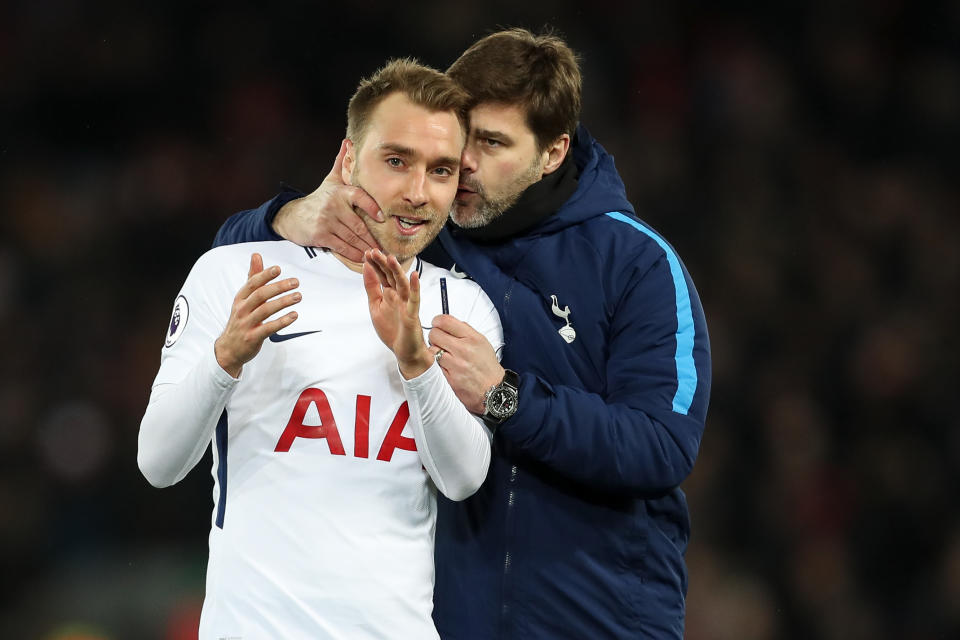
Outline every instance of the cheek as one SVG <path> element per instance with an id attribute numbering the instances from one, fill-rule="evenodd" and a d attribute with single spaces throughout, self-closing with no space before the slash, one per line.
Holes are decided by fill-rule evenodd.
<path id="1" fill-rule="evenodd" d="M 497 196 L 512 183 L 513 178 L 515 178 L 520 168 L 520 164 L 516 159 L 507 158 L 505 159 L 495 159 L 490 162 L 490 170 L 487 176 L 487 181 L 486 188 L 491 195 Z"/>
<path id="2" fill-rule="evenodd" d="M 458 183 L 454 178 L 445 183 L 439 183 L 433 186 L 431 190 L 431 199 L 435 208 L 443 212 L 449 210 L 456 195 Z"/>
<path id="3" fill-rule="evenodd" d="M 379 203 L 391 202 L 397 198 L 397 194 L 401 187 L 400 181 L 394 172 L 384 170 L 377 168 L 371 171 L 363 171 L 359 173 L 359 181 L 354 186 L 361 186 L 373 199 Z"/>

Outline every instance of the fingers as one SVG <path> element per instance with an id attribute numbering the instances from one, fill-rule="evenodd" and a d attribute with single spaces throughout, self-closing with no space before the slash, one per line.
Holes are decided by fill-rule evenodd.
<path id="1" fill-rule="evenodd" d="M 377 249 L 365 253 L 364 257 L 365 263 L 369 262 L 376 270 L 381 286 L 395 290 L 402 300 L 409 300 L 410 294 L 410 282 L 396 257 L 392 255 L 386 255 Z"/>
<path id="2" fill-rule="evenodd" d="M 410 283 L 403 269 L 395 256 L 391 255 L 386 257 L 386 265 L 389 270 L 389 273 L 396 289 L 402 300 L 408 300 L 410 296 Z M 376 251 L 382 256 L 382 253 Z"/>
<path id="3" fill-rule="evenodd" d="M 481 335 L 468 324 L 450 315 L 445 314 L 434 317 L 432 323 L 433 327 L 439 329 L 455 338 L 474 337 Z"/>
<path id="4" fill-rule="evenodd" d="M 427 349 L 434 361 L 440 366 L 442 370 L 446 371 L 446 368 L 450 363 L 451 354 L 448 352 L 435 346 L 429 345 L 428 344 Z M 443 352 L 442 356 L 438 358 L 438 354 Z M 448 359 L 446 363 L 444 363 L 444 358 Z"/>
<path id="5" fill-rule="evenodd" d="M 485 349 L 489 347 L 489 343 L 485 337 L 474 329 L 468 324 L 447 315 L 441 315 L 434 318 L 428 335 L 429 343 L 446 351 L 458 353 L 465 356 L 468 349 Z"/>
<path id="6" fill-rule="evenodd" d="M 429 344 L 445 351 L 449 353 L 457 350 L 457 338 L 450 334 L 435 326 L 428 332 L 428 338 Z"/>
<path id="7" fill-rule="evenodd" d="M 350 205 L 336 208 L 331 210 L 327 223 L 328 235 L 317 239 L 327 243 L 321 246 L 327 246 L 347 258 L 358 262 L 362 261 L 362 253 L 367 250 L 380 248 L 377 242 L 370 233 L 366 224 Z M 351 202 L 352 198 L 351 193 L 346 193 L 346 190 L 359 191 L 351 187 L 343 187 L 347 204 Z"/>
<path id="8" fill-rule="evenodd" d="M 349 200 L 351 206 L 355 209 L 361 209 L 369 216 L 379 222 L 383 222 L 384 218 L 379 206 L 375 200 L 361 187 L 354 187 Z"/>
<path id="9" fill-rule="evenodd" d="M 273 299 L 269 299 L 253 308 L 248 317 L 252 323 L 262 323 L 268 318 L 280 311 L 297 303 L 303 298 L 300 292 L 295 292 L 282 297 Z"/>
<path id="10" fill-rule="evenodd" d="M 408 287 L 408 315 L 419 317 L 420 293 L 419 273 L 414 270 L 410 276 Z"/>
<path id="11" fill-rule="evenodd" d="M 364 253 L 364 265 L 370 267 L 378 282 L 378 286 L 386 288 L 392 288 L 388 271 L 384 267 L 381 261 L 376 259 L 377 252 L 371 250 Z"/>
<path id="12" fill-rule="evenodd" d="M 379 302 L 382 298 L 381 281 L 374 265 L 364 260 L 362 271 L 364 285 L 368 298 L 368 302 L 371 306 Z"/>
<path id="13" fill-rule="evenodd" d="M 344 242 L 334 235 L 324 244 L 335 253 L 354 263 L 363 263 L 363 250 L 358 249 L 351 245 Z"/>
<path id="14" fill-rule="evenodd" d="M 375 270 L 381 285 L 386 288 L 395 289 L 399 288 L 398 280 L 404 280 L 406 279 L 401 268 L 394 269 L 390 261 L 397 262 L 393 256 L 388 257 L 378 250 L 371 250 L 364 253 L 364 259 L 365 263 L 369 263 Z"/>
<path id="15" fill-rule="evenodd" d="M 297 320 L 298 314 L 292 310 L 279 318 L 275 318 L 269 322 L 264 321 L 301 301 L 301 292 L 286 293 L 300 285 L 296 278 L 289 278 L 276 282 L 269 282 L 280 275 L 280 268 L 275 265 L 264 270 L 261 254 L 252 254 L 248 274 L 248 279 L 237 294 L 224 330 L 215 342 L 214 351 L 220 366 L 232 376 L 237 377 L 243 365 L 257 355 L 266 337 Z"/>
<path id="16" fill-rule="evenodd" d="M 256 274 L 263 271 L 263 265 L 262 256 L 257 253 L 253 253 L 251 257 L 250 265 L 248 273 L 248 278 L 250 278 Z"/>
<path id="17" fill-rule="evenodd" d="M 238 292 L 236 298 L 238 300 L 244 300 L 250 296 L 253 292 L 280 275 L 280 269 L 277 265 L 266 269 L 262 268 L 262 258 L 256 253 L 251 259 L 251 264 L 247 282 L 241 288 Z M 253 271 L 258 267 L 261 271 Z"/>
<path id="18" fill-rule="evenodd" d="M 381 248 L 378 242 L 372 235 L 363 220 L 356 213 L 352 213 L 342 220 L 337 220 L 331 224 L 331 233 L 350 245 L 361 251 Z"/>
<path id="19" fill-rule="evenodd" d="M 269 336 L 290 325 L 297 319 L 298 315 L 297 311 L 292 311 L 275 320 L 260 325 L 256 332 L 258 340 L 263 341 Z"/>
<path id="20" fill-rule="evenodd" d="M 299 285 L 299 281 L 295 278 L 289 278 L 270 284 L 264 283 L 256 287 L 245 296 L 241 296 L 243 289 L 238 293 L 237 300 L 239 303 L 239 311 L 247 313 L 251 313 L 255 310 L 263 305 L 266 301 L 295 288 Z M 248 284 L 258 280 L 259 274 L 248 280 Z M 278 273 L 280 268 L 276 268 Z"/>
<path id="21" fill-rule="evenodd" d="M 370 305 L 383 302 L 403 313 L 406 318 L 415 323 L 419 336 L 420 328 L 419 312 L 420 298 L 419 274 L 414 271 L 408 278 L 395 256 L 387 256 L 378 250 L 365 251 L 363 270 L 364 284 Z"/>
<path id="22" fill-rule="evenodd" d="M 379 206 L 376 202 L 362 187 L 352 186 L 345 186 L 344 192 L 348 204 L 355 217 L 342 220 L 353 233 L 361 238 L 372 248 L 379 248 L 379 245 L 370 233 L 360 215 L 360 211 L 379 222 L 383 222 L 384 218 Z"/>

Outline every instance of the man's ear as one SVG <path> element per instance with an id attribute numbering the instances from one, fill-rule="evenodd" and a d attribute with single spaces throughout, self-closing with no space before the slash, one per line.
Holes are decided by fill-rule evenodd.
<path id="1" fill-rule="evenodd" d="M 570 138 L 569 134 L 564 133 L 552 142 L 543 152 L 543 174 L 546 175 L 551 173 L 557 169 L 563 162 L 570 147 Z"/>
<path id="2" fill-rule="evenodd" d="M 346 153 L 345 153 L 341 167 L 341 179 L 344 184 L 348 185 L 352 184 L 351 178 L 355 164 L 355 147 L 353 143 L 350 139 L 345 139 Z"/>

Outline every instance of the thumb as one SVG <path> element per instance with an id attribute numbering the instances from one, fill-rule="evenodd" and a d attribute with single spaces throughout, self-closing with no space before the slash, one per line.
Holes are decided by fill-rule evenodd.
<path id="1" fill-rule="evenodd" d="M 336 184 L 340 185 L 344 184 L 342 177 L 342 173 L 343 161 L 347 151 L 347 139 L 343 139 L 338 153 L 333 166 L 330 172 L 323 182 Z"/>

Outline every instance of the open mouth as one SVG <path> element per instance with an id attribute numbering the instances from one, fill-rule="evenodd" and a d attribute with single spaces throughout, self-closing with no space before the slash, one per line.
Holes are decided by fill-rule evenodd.
<path id="1" fill-rule="evenodd" d="M 413 219 L 409 218 L 397 217 L 398 224 L 405 229 L 410 229 L 424 224 L 425 222 L 422 220 Z"/>
<path id="2" fill-rule="evenodd" d="M 421 227 L 426 224 L 426 220 L 406 217 L 396 216 L 395 219 L 397 227 L 400 233 L 404 235 L 413 235 L 417 233 Z"/>

